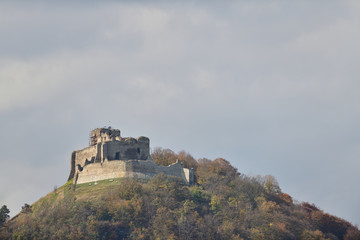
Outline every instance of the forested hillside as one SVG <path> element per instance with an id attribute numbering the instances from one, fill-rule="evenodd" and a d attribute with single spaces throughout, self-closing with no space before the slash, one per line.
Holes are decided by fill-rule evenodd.
<path id="1" fill-rule="evenodd" d="M 84 184 L 73 186 L 71 181 L 42 198 L 31 206 L 25 206 L 22 212 L 0 227 L 0 239 L 202 239 L 206 240 L 217 239 L 303 239 L 309 240 L 340 239 L 353 240 L 360 239 L 360 230 L 347 221 L 323 212 L 317 207 L 308 203 L 298 203 L 289 195 L 282 192 L 275 178 L 271 176 L 250 177 L 240 173 L 227 160 L 220 158 L 213 160 L 203 159 L 195 160 L 190 154 L 183 152 L 176 154 L 170 150 L 158 148 L 152 152 L 152 159 L 160 165 L 168 165 L 180 159 L 184 167 L 191 167 L 195 169 L 196 184 L 188 187 L 175 179 L 167 178 L 161 174 L 147 181 L 140 179 L 118 179 L 101 181 L 96 184 Z"/>

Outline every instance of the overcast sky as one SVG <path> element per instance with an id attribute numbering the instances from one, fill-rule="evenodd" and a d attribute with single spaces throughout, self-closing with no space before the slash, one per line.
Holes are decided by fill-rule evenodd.
<path id="1" fill-rule="evenodd" d="M 278 180 L 282 190 L 298 200 L 315 203 L 320 209 L 360 225 L 360 127 L 360 70 L 359 66 L 360 46 L 360 1 L 263 1 L 0 1 L 0 161 L 1 165 L 0 184 L 0 205 L 7 204 L 13 217 L 24 203 L 32 203 L 66 182 L 70 169 L 71 151 L 87 147 L 90 129 L 110 125 L 121 130 L 123 136 L 137 137 L 143 135 L 150 138 L 152 147 L 159 146 L 177 151 L 185 150 L 197 158 L 205 157 L 211 159 L 223 156 L 242 173 L 254 176 L 271 174 Z"/>

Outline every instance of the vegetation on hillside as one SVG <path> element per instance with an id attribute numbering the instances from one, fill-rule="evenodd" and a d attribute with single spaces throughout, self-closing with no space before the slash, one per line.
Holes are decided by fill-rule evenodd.
<path id="1" fill-rule="evenodd" d="M 0 226 L 1 228 L 9 217 L 9 214 L 10 212 L 6 205 L 3 205 L 0 209 Z"/>
<path id="2" fill-rule="evenodd" d="M 202 159 L 196 160 L 189 154 L 183 151 L 177 154 L 170 150 L 157 148 L 152 153 L 153 160 L 162 165 L 169 165 L 177 159 L 181 160 L 184 166 L 195 168 L 196 185 L 188 186 L 160 174 L 148 181 L 140 179 L 118 179 L 102 181 L 97 184 L 82 184 L 75 187 L 70 182 L 52 192 L 32 205 L 27 207 L 18 215 L 1 227 L 0 239 L 189 239 L 250 239 L 254 240 L 267 239 L 304 239 L 309 240 L 342 239 L 349 240 L 360 239 L 359 229 L 343 219 L 325 213 L 314 205 L 307 203 L 298 204 L 294 202 L 290 195 L 282 192 L 275 178 L 271 176 L 259 177 L 250 177 L 240 173 L 225 159 L 219 158 L 214 160 Z"/>

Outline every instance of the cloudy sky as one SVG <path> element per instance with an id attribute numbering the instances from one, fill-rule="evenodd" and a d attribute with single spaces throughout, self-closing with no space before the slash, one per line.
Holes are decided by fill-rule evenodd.
<path id="1" fill-rule="evenodd" d="M 0 1 L 0 161 L 1 165 L 0 184 L 0 205 L 6 204 L 14 216 L 24 203 L 32 203 L 66 182 L 70 169 L 71 151 L 87 147 L 90 129 L 109 125 L 122 131 L 122 136 L 148 136 L 151 140 L 151 147 L 159 146 L 177 151 L 185 150 L 197 158 L 209 158 L 224 157 L 243 173 L 254 176 L 270 174 L 276 177 L 283 191 L 298 200 L 314 203 L 325 211 L 360 225 L 360 127 L 360 83 L 359 79 L 360 1 L 213 1 L 80 1 Z"/>

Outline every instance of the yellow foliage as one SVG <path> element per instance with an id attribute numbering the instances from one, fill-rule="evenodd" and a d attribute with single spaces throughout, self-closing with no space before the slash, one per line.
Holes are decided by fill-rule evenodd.
<path id="1" fill-rule="evenodd" d="M 326 239 L 323 233 L 319 230 L 314 231 L 306 230 L 301 234 L 301 240 L 328 240 L 330 239 Z"/>
<path id="2" fill-rule="evenodd" d="M 219 196 L 213 195 L 211 198 L 210 207 L 211 205 L 210 209 L 213 211 L 219 211 L 221 208 L 221 198 Z"/>
<path id="3" fill-rule="evenodd" d="M 264 201 L 260 206 L 260 211 L 264 213 L 271 213 L 278 210 L 279 208 L 280 210 L 280 206 L 275 203 L 276 202 L 270 201 Z"/>

